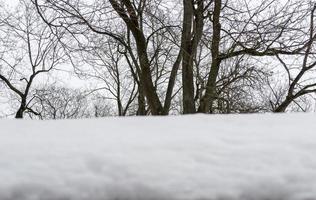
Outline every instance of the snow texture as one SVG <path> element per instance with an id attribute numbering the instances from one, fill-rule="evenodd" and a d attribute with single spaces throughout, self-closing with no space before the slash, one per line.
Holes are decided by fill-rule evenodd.
<path id="1" fill-rule="evenodd" d="M 0 121 L 0 200 L 7 200 L 312 200 L 316 199 L 316 114 L 294 114 L 278 115 L 266 114 L 264 115 L 196 115 L 176 117 L 118 118 L 109 118 L 89 120 L 49 121 L 30 121 L 4 120 Z"/>

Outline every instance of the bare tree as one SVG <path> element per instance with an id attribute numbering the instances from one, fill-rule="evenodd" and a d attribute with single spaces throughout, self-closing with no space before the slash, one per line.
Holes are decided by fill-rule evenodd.
<path id="1" fill-rule="evenodd" d="M 90 116 L 90 110 L 88 102 L 84 91 L 62 87 L 54 86 L 46 86 L 40 89 L 36 89 L 35 92 L 32 103 L 28 106 L 37 113 L 38 113 L 35 117 L 37 116 L 41 119 L 68 119 L 85 118 Z M 34 117 L 33 113 L 29 113 L 32 119 Z"/>
<path id="2" fill-rule="evenodd" d="M 212 63 L 208 76 L 204 94 L 200 101 L 199 112 L 212 112 L 211 108 L 214 101 L 218 95 L 216 92 L 216 83 L 221 65 L 224 60 L 233 58 L 237 56 L 245 55 L 255 57 L 266 57 L 280 55 L 293 55 L 301 53 L 309 42 L 300 38 L 302 34 L 299 29 L 304 21 L 306 14 L 306 9 L 307 1 L 289 1 L 282 3 L 274 0 L 257 2 L 253 4 L 249 1 L 242 1 L 235 3 L 229 1 L 215 0 L 213 9 L 209 11 L 209 18 L 211 23 L 211 29 L 212 37 L 210 42 L 211 48 Z"/>
<path id="3" fill-rule="evenodd" d="M 309 34 L 307 31 L 308 38 L 307 42 L 301 52 L 302 55 L 298 56 L 298 61 L 294 61 L 294 65 L 289 65 L 284 59 L 292 59 L 287 56 L 282 57 L 277 55 L 276 56 L 282 66 L 285 70 L 287 74 L 288 83 L 288 87 L 286 96 L 274 110 L 274 112 L 284 112 L 290 104 L 299 98 L 307 94 L 314 93 L 316 92 L 316 87 L 315 76 L 311 75 L 315 72 L 316 64 L 315 55 L 316 51 L 315 47 L 316 39 L 315 27 L 316 27 L 314 22 L 315 18 L 316 4 L 314 3 L 311 8 L 310 14 L 310 18 L 309 23 L 310 23 L 309 30 Z M 298 65 L 298 68 L 293 66 Z M 296 62 L 302 63 L 300 64 Z"/>
<path id="4" fill-rule="evenodd" d="M 62 59 L 61 55 L 62 53 L 58 45 L 58 37 L 52 34 L 48 26 L 41 21 L 32 4 L 26 1 L 21 1 L 18 9 L 13 14 L 3 10 L 6 14 L 6 16 L 2 16 L 1 23 L 1 37 L 0 70 L 0 83 L 4 84 L 9 89 L 18 96 L 20 104 L 15 116 L 17 118 L 23 118 L 24 111 L 36 113 L 28 105 L 32 99 L 29 95 L 31 88 L 34 84 L 36 77 L 43 73 L 46 73 L 52 70 Z"/>
<path id="5" fill-rule="evenodd" d="M 89 29 L 95 33 L 105 35 L 118 41 L 127 49 L 130 58 L 136 68 L 136 72 L 139 79 L 139 92 L 143 91 L 151 114 L 155 115 L 168 114 L 171 103 L 175 81 L 181 60 L 181 48 L 178 48 L 175 59 L 168 69 L 171 69 L 166 91 L 164 103 L 159 95 L 153 79 L 152 60 L 149 54 L 150 39 L 155 35 L 162 32 L 164 30 L 168 30 L 167 35 L 172 33 L 171 29 L 179 25 L 165 24 L 163 18 L 159 18 L 154 15 L 154 11 L 160 10 L 164 13 L 169 13 L 158 6 L 156 1 L 145 1 L 143 0 L 135 2 L 129 1 L 120 1 L 112 0 L 108 2 L 96 3 L 90 6 L 91 10 L 87 11 L 88 6 L 82 3 L 67 1 L 55 1 L 45 2 L 34 0 L 39 12 L 46 23 L 54 27 L 63 27 L 73 33 L 74 30 L 69 28 L 79 24 L 84 25 L 83 29 Z M 117 22 L 123 21 L 124 30 L 116 31 L 112 27 L 99 25 L 95 20 L 106 24 L 108 19 Z M 147 20 L 151 17 L 158 20 L 159 24 L 154 28 L 148 25 Z M 51 12 L 58 14 L 60 19 L 57 21 L 49 17 Z M 159 48 L 152 51 L 159 54 Z M 134 53 L 132 46 L 137 50 Z M 104 20 L 104 16 L 109 17 Z M 64 20 L 61 24 L 60 20 Z M 102 14 L 102 19 L 100 18 Z"/>
<path id="6" fill-rule="evenodd" d="M 239 0 L 235 1 L 225 0 L 184 0 L 180 2 L 157 0 L 116 0 L 87 2 L 82 0 L 72 1 L 56 1 L 32 0 L 36 7 L 39 14 L 46 24 L 50 26 L 52 31 L 61 30 L 66 32 L 72 37 L 72 41 L 77 44 L 77 51 L 87 50 L 93 52 L 92 59 L 96 58 L 103 62 L 100 66 L 106 69 L 107 77 L 112 76 L 113 81 L 106 79 L 107 89 L 117 100 L 118 113 L 123 114 L 126 108 L 122 103 L 121 91 L 125 90 L 130 94 L 135 94 L 126 105 L 131 105 L 137 95 L 138 107 L 138 114 L 166 115 L 176 103 L 181 113 L 253 112 L 267 110 L 265 106 L 255 104 L 262 101 L 251 101 L 252 97 L 258 97 L 258 84 L 262 84 L 263 76 L 271 76 L 268 65 L 265 70 L 262 66 L 253 66 L 252 61 L 256 59 L 269 60 L 276 57 L 284 68 L 293 68 L 282 59 L 286 58 L 305 57 L 304 71 L 297 76 L 290 71 L 290 90 L 285 102 L 281 102 L 277 110 L 284 111 L 295 95 L 302 96 L 313 91 L 313 84 L 305 89 L 301 83 L 301 76 L 312 69 L 312 51 L 315 38 L 312 27 L 307 30 L 306 17 L 310 15 L 311 0 L 300 1 L 296 0 L 282 1 L 275 0 L 247 1 Z M 91 36 L 98 38 L 99 43 L 106 44 L 116 43 L 120 47 L 115 50 L 121 55 L 119 65 L 114 62 L 110 66 L 119 66 L 129 71 L 133 86 L 126 90 L 119 83 L 124 70 L 118 73 L 115 67 L 108 68 L 111 57 L 103 59 L 89 47 L 94 40 Z M 98 47 L 101 52 L 108 52 L 111 47 L 105 45 Z M 246 61 L 242 64 L 230 65 L 240 58 Z M 69 48 L 69 57 L 73 56 L 74 48 Z M 181 72 L 182 80 L 176 78 Z M 303 92 L 298 93 L 298 85 Z M 171 9 L 163 6 L 168 4 Z"/>
<path id="7" fill-rule="evenodd" d="M 137 83 L 133 76 L 136 76 L 130 68 L 125 66 L 129 65 L 128 64 L 124 55 L 124 49 L 120 50 L 121 46 L 115 41 L 111 42 L 98 41 L 97 43 L 93 42 L 93 45 L 88 48 L 82 49 L 80 50 L 81 54 L 80 56 L 87 65 L 82 69 L 77 69 L 76 72 L 81 78 L 93 79 L 96 83 L 94 88 L 92 88 L 90 93 L 104 91 L 103 94 L 116 103 L 117 110 L 116 114 L 120 116 L 124 116 L 131 112 L 135 114 L 138 111 L 129 109 L 137 98 L 138 93 L 137 88 Z"/>

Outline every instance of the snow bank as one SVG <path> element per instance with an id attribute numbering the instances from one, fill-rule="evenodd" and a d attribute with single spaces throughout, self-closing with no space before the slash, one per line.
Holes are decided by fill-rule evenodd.
<path id="1" fill-rule="evenodd" d="M 316 114 L 268 115 L 216 115 L 211 116 L 201 115 L 174 117 L 124 118 L 109 118 L 93 120 L 55 121 L 27 121 L 5 120 L 0 121 L 0 200 L 166 200 L 307 200 L 316 199 Z"/>

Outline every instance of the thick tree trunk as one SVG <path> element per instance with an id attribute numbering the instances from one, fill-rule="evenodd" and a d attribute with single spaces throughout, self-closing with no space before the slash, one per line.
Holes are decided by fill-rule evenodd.
<path id="1" fill-rule="evenodd" d="M 190 43 L 189 44 L 190 41 L 187 42 L 189 43 L 185 45 L 184 50 L 183 60 L 182 67 L 183 97 L 183 112 L 184 114 L 195 113 L 196 111 L 194 99 L 194 89 L 193 70 L 193 64 L 192 51 Z"/>
<path id="2" fill-rule="evenodd" d="M 193 8 L 192 1 L 190 0 L 183 0 L 184 13 L 183 14 L 183 19 L 182 42 L 183 53 L 182 70 L 182 81 L 183 89 L 182 87 L 183 93 L 183 112 L 184 114 L 195 113 L 194 94 L 193 68 L 192 47 L 191 43 L 192 37 L 192 28 L 193 12 Z"/>
<path id="3" fill-rule="evenodd" d="M 15 117 L 17 119 L 22 119 L 23 117 L 24 109 L 20 108 L 19 109 L 16 114 Z"/>
<path id="4" fill-rule="evenodd" d="M 216 82 L 221 62 L 218 60 L 216 59 L 212 62 L 211 69 L 208 79 L 205 95 L 203 97 L 200 102 L 200 106 L 199 107 L 198 112 L 205 113 L 212 113 L 213 111 L 212 109 L 215 98 L 216 100 L 217 95 L 216 86 Z"/>
<path id="5" fill-rule="evenodd" d="M 15 118 L 18 119 L 22 119 L 24 116 L 24 112 L 26 109 L 26 99 L 23 98 L 21 102 L 20 106 L 17 112 L 16 113 Z"/>
<path id="6" fill-rule="evenodd" d="M 140 77 L 140 81 L 143 87 L 144 91 L 145 94 L 148 101 L 149 107 L 152 115 L 162 115 L 163 113 L 163 108 L 155 89 L 154 85 L 153 85 L 151 73 L 150 66 L 147 54 L 147 50 L 146 41 L 142 34 L 138 33 L 134 35 L 136 41 L 138 54 L 139 56 L 140 66 L 142 71 Z"/>
<path id="7" fill-rule="evenodd" d="M 282 102 L 277 108 L 275 108 L 273 112 L 277 113 L 281 113 L 285 112 L 289 105 L 291 104 L 292 100 L 287 98 L 287 99 Z"/>
<path id="8" fill-rule="evenodd" d="M 139 86 L 138 93 L 139 93 L 138 96 L 138 106 L 137 115 L 142 116 L 146 115 L 146 105 L 145 98 L 143 90 L 141 86 Z"/>
<path id="9" fill-rule="evenodd" d="M 212 23 L 213 21 L 213 33 L 211 50 L 212 56 L 212 61 L 211 68 L 207 83 L 205 94 L 202 98 L 200 102 L 200 106 L 198 110 L 200 112 L 204 113 L 208 113 L 212 112 L 211 109 L 213 102 L 216 97 L 216 81 L 218 74 L 221 62 L 219 52 L 219 48 L 221 36 L 221 32 L 220 17 L 222 2 L 221 0 L 215 0 L 215 4 L 214 9 Z"/>
<path id="10" fill-rule="evenodd" d="M 196 113 L 196 108 L 194 98 L 194 73 L 193 75 L 194 60 L 197 50 L 200 41 L 202 36 L 204 24 L 204 16 L 203 18 L 204 7 L 203 0 L 197 1 L 197 8 L 194 8 L 193 1 L 189 0 L 183 0 L 184 13 L 183 14 L 183 20 L 182 41 L 181 46 L 183 50 L 182 73 L 183 97 L 183 114 Z"/>

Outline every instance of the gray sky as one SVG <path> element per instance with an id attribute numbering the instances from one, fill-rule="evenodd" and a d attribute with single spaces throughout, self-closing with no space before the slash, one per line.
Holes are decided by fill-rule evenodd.
<path id="1" fill-rule="evenodd" d="M 8 5 L 13 7 L 17 5 L 19 1 L 20 0 L 4 0 L 3 2 Z"/>

